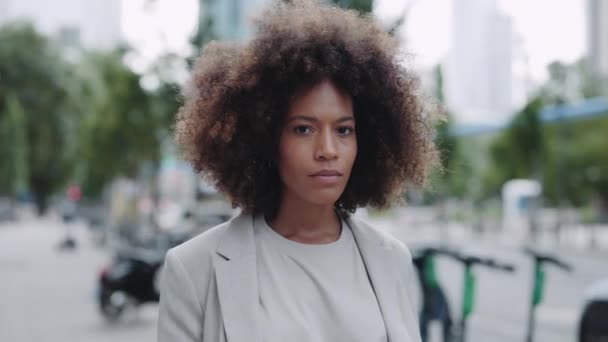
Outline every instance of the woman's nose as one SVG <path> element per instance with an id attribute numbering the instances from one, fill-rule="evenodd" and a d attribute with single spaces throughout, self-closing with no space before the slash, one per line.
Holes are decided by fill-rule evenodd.
<path id="1" fill-rule="evenodd" d="M 316 145 L 315 159 L 320 160 L 331 160 L 337 158 L 337 152 L 335 138 L 332 134 L 331 130 L 325 128 L 318 137 Z"/>

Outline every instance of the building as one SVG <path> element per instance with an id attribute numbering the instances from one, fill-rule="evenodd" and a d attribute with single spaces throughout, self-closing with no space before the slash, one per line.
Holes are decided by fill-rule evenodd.
<path id="1" fill-rule="evenodd" d="M 251 36 L 252 32 L 251 20 L 254 16 L 269 0 L 200 0 L 200 17 L 199 22 L 204 23 L 208 18 L 212 18 L 213 32 L 218 40 L 229 40 L 236 41 L 245 39 Z"/>
<path id="2" fill-rule="evenodd" d="M 111 48 L 122 42 L 120 0 L 58 0 L 50 1 L 28 0 L 0 0 L 0 24 L 15 20 L 30 20 L 39 31 L 45 34 L 56 37 L 68 44 L 72 45 L 76 44 L 87 48 L 106 49 Z"/>
<path id="3" fill-rule="evenodd" d="M 608 78 L 608 1 L 604 0 L 588 0 L 587 13 L 588 18 L 587 23 L 587 45 L 590 67 L 592 74 L 598 74 Z"/>
<path id="4" fill-rule="evenodd" d="M 8 16 L 8 9 L 9 11 L 8 4 L 9 6 L 8 0 L 0 0 L 0 24 L 6 21 Z"/>
<path id="5" fill-rule="evenodd" d="M 512 90 L 512 27 L 511 18 L 499 12 L 495 0 L 453 0 L 452 41 L 452 46 L 448 60 L 446 79 L 447 90 L 446 95 L 447 106 L 457 115 L 458 120 L 463 122 L 480 121 L 488 123 L 507 120 L 513 111 Z"/>

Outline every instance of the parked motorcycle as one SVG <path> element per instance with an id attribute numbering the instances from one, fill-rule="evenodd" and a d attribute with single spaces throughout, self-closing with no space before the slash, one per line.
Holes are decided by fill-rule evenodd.
<path id="1" fill-rule="evenodd" d="M 121 315 L 127 307 L 136 307 L 142 304 L 152 302 L 158 302 L 159 298 L 159 280 L 165 253 L 153 252 L 145 250 L 136 250 L 131 252 L 124 252 L 118 253 L 112 262 L 102 270 L 99 276 L 98 291 L 97 297 L 99 308 L 104 318 L 111 322 L 116 321 Z"/>
<path id="2" fill-rule="evenodd" d="M 154 303 L 159 301 L 160 295 L 160 278 L 166 252 L 171 248 L 180 244 L 214 226 L 228 220 L 231 215 L 224 213 L 212 213 L 193 218 L 191 213 L 185 216 L 191 221 L 191 226 L 184 225 L 182 229 L 170 231 L 159 234 L 147 244 L 138 247 L 128 244 L 116 248 L 115 256 L 110 264 L 101 270 L 98 281 L 97 299 L 99 308 L 102 315 L 109 322 L 116 322 L 127 308 L 139 306 L 146 303 Z"/>

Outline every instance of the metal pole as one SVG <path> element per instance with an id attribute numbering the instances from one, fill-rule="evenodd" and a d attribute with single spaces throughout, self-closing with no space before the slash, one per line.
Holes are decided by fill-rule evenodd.
<path id="1" fill-rule="evenodd" d="M 462 319 L 461 321 L 459 338 L 459 342 L 465 342 L 466 340 L 466 319 Z"/>
<path id="2" fill-rule="evenodd" d="M 528 323 L 528 327 L 527 331 L 526 342 L 533 342 L 533 338 L 535 326 L 535 306 L 532 304 L 530 307 Z"/>
<path id="3" fill-rule="evenodd" d="M 563 111 L 563 107 L 565 102 L 560 96 L 557 102 L 558 104 L 557 109 L 558 113 L 557 126 L 557 137 L 556 141 L 557 151 L 557 174 L 555 186 L 556 186 L 557 212 L 557 220 L 555 228 L 555 240 L 559 243 L 560 234 L 562 229 L 562 225 L 564 220 L 564 199 L 563 170 L 564 162 L 563 149 L 565 137 L 565 126 Z"/>

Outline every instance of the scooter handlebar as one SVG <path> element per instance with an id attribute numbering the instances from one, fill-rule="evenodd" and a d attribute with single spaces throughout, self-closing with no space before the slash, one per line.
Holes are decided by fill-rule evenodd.
<path id="1" fill-rule="evenodd" d="M 492 259 L 485 259 L 483 263 L 481 263 L 485 266 L 506 272 L 514 272 L 516 268 L 515 267 L 514 265 L 510 264 L 497 262 L 496 260 Z"/>
<path id="2" fill-rule="evenodd" d="M 547 253 L 543 253 L 536 251 L 529 247 L 525 247 L 524 252 L 534 258 L 536 263 L 545 263 L 552 264 L 565 271 L 569 272 L 573 269 L 571 266 L 563 261 L 552 255 Z"/>
<path id="3" fill-rule="evenodd" d="M 471 256 L 451 250 L 447 249 L 435 250 L 436 254 L 443 254 L 453 258 L 457 260 L 462 263 L 470 265 L 474 265 L 478 264 L 486 267 L 508 272 L 512 272 L 516 269 L 513 265 L 505 263 L 501 263 L 491 258 L 484 258 L 475 256 Z"/>
<path id="4" fill-rule="evenodd" d="M 567 272 L 571 272 L 572 271 L 572 267 L 568 264 L 554 257 L 546 257 L 548 258 L 544 258 L 544 260 L 540 260 L 549 263 L 550 263 Z"/>
<path id="5" fill-rule="evenodd" d="M 513 272 L 516 268 L 511 264 L 503 263 L 499 262 L 494 259 L 490 258 L 483 258 L 475 256 L 470 256 L 445 247 L 427 247 L 415 250 L 414 257 L 423 257 L 428 254 L 443 255 L 450 257 L 464 264 L 469 265 L 474 265 L 478 264 L 486 267 L 496 269 L 502 271 L 509 272 Z"/>
<path id="6" fill-rule="evenodd" d="M 427 255 L 443 255 L 450 256 L 450 257 L 458 259 L 460 255 L 456 252 L 448 248 L 444 247 L 426 247 L 422 248 L 415 248 L 412 250 L 412 254 L 414 258 L 421 257 L 423 257 Z"/>

